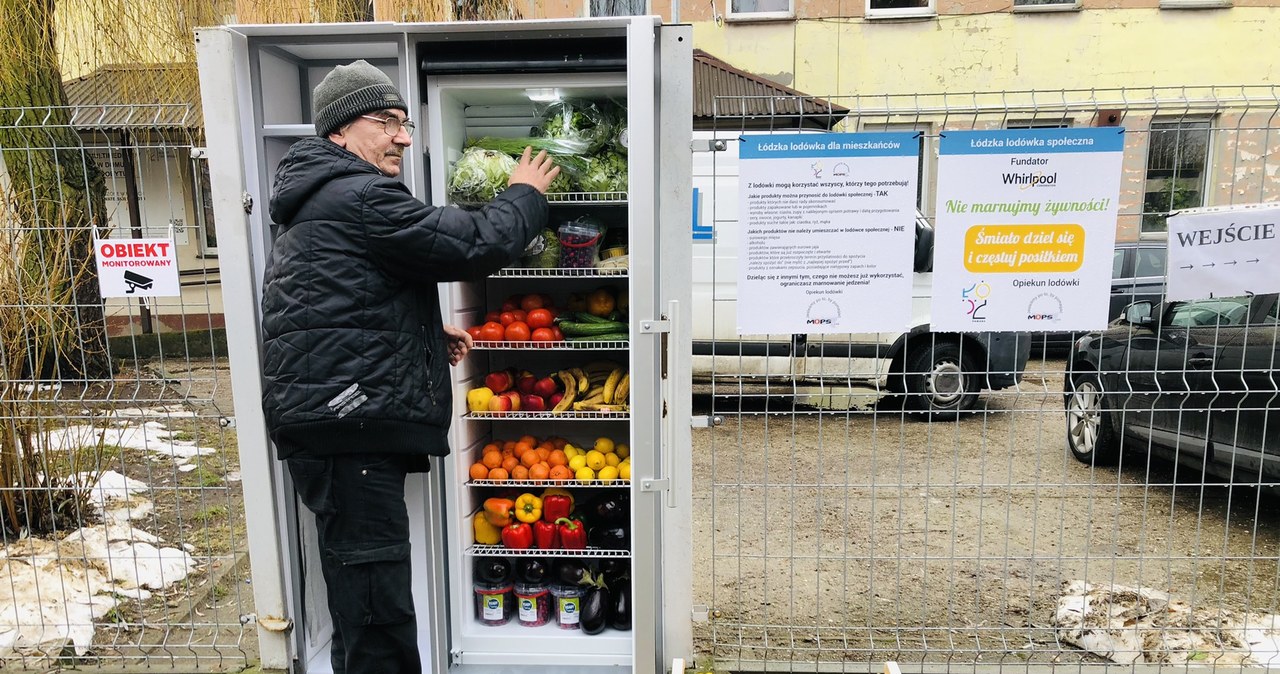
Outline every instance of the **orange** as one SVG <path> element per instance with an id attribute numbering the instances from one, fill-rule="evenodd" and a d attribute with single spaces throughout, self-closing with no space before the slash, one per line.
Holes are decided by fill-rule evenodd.
<path id="1" fill-rule="evenodd" d="M 483 464 L 478 462 L 471 465 L 470 470 L 470 478 L 476 480 L 482 480 L 487 478 L 489 470 L 490 469 Z"/>
<path id="2" fill-rule="evenodd" d="M 547 459 L 550 466 L 562 466 L 568 464 L 568 459 L 562 449 L 556 449 L 550 453 Z"/>
<path id="3" fill-rule="evenodd" d="M 489 443 L 482 449 L 482 454 L 487 453 L 491 451 L 501 451 L 502 448 L 498 444 L 494 443 Z"/>
<path id="4" fill-rule="evenodd" d="M 535 446 L 539 444 L 538 439 L 534 436 L 527 434 L 518 439 L 520 442 L 524 442 L 531 446 Z"/>
<path id="5" fill-rule="evenodd" d="M 504 457 L 501 467 L 509 472 L 512 472 L 514 468 L 520 465 L 520 461 L 513 456 Z"/>
<path id="6" fill-rule="evenodd" d="M 530 470 L 522 465 L 518 465 L 511 469 L 510 473 L 512 480 L 526 480 L 530 479 Z"/>
<path id="7" fill-rule="evenodd" d="M 515 443 L 514 454 L 519 458 L 523 458 L 524 454 L 533 449 L 533 445 L 522 440 Z"/>
<path id="8" fill-rule="evenodd" d="M 549 458 L 551 450 L 544 448 L 540 448 L 536 450 L 536 451 L 540 461 L 546 462 Z"/>
<path id="9" fill-rule="evenodd" d="M 483 455 L 482 462 L 485 466 L 491 469 L 501 466 L 503 460 L 502 455 L 498 452 L 488 452 Z"/>
<path id="10" fill-rule="evenodd" d="M 573 472 L 565 465 L 557 465 L 552 467 L 549 473 L 550 480 L 561 481 L 567 481 L 573 477 Z"/>
<path id="11" fill-rule="evenodd" d="M 521 464 L 527 467 L 532 467 L 539 462 L 538 454 L 534 451 L 530 450 L 523 453 L 520 459 Z"/>
<path id="12" fill-rule="evenodd" d="M 560 437 L 553 438 L 553 443 L 556 449 L 563 450 L 568 443 L 567 439 Z"/>
<path id="13" fill-rule="evenodd" d="M 509 477 L 508 471 L 500 467 L 489 470 L 488 479 L 498 481 L 506 481 Z"/>
<path id="14" fill-rule="evenodd" d="M 506 450 L 510 450 L 514 451 L 516 445 L 516 441 L 509 440 L 504 442 L 503 449 Z"/>
<path id="15" fill-rule="evenodd" d="M 549 478 L 549 470 L 545 463 L 537 463 L 529 468 L 529 478 L 535 480 L 544 480 Z"/>

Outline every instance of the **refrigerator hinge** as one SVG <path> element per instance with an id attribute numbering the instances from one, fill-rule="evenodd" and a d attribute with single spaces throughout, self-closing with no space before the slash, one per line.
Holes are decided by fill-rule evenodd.
<path id="1" fill-rule="evenodd" d="M 722 139 L 695 139 L 691 141 L 690 147 L 693 152 L 714 152 L 725 151 L 727 148 L 727 141 Z"/>
<path id="2" fill-rule="evenodd" d="M 661 491 L 665 492 L 669 489 L 670 483 L 669 479 L 645 479 L 640 481 L 640 488 L 642 492 L 657 492 Z"/>
<path id="3" fill-rule="evenodd" d="M 695 415 L 691 417 L 691 428 L 704 428 L 717 427 L 723 424 L 724 417 L 720 415 Z"/>
<path id="4" fill-rule="evenodd" d="M 667 320 L 643 320 L 640 324 L 640 332 L 643 334 L 651 334 L 668 333 L 670 330 L 670 322 Z"/>
<path id="5" fill-rule="evenodd" d="M 705 605 L 692 605 L 691 618 L 693 622 L 707 622 L 709 619 L 709 608 Z"/>

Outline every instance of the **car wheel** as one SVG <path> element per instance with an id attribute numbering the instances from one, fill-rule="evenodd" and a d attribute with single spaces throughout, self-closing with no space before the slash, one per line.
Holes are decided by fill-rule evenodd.
<path id="1" fill-rule="evenodd" d="M 1094 373 L 1086 373 L 1067 380 L 1065 401 L 1066 413 L 1066 435 L 1068 447 L 1076 460 L 1088 465 L 1107 465 L 1115 463 L 1120 453 L 1120 443 L 1114 430 L 1111 414 L 1107 409 L 1099 377 Z"/>
<path id="2" fill-rule="evenodd" d="M 936 342 L 913 349 L 904 361 L 905 406 L 909 409 L 927 412 L 938 418 L 957 418 L 960 412 L 971 409 L 976 403 L 980 377 L 973 355 L 977 348 L 962 350 L 958 343 L 947 341 Z"/>

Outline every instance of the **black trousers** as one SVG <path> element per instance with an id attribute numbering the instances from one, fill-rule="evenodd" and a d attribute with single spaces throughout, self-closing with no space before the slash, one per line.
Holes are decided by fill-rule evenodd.
<path id="1" fill-rule="evenodd" d="M 405 476 L 413 467 L 409 458 L 401 455 L 355 454 L 315 458 L 288 458 L 286 462 L 302 502 L 315 514 L 323 575 L 327 586 L 328 605 L 334 627 L 331 657 L 334 674 L 419 674 L 422 670 L 417 643 L 417 629 L 412 596 L 408 518 L 404 497 Z"/>

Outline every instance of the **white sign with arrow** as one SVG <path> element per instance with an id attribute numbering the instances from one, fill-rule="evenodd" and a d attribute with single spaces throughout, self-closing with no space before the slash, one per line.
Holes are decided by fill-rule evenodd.
<path id="1" fill-rule="evenodd" d="M 1245 205 L 1184 210 L 1168 219 L 1168 271 L 1167 300 L 1187 300 L 1280 292 L 1280 274 L 1266 272 L 1280 262 L 1280 203 Z"/>

